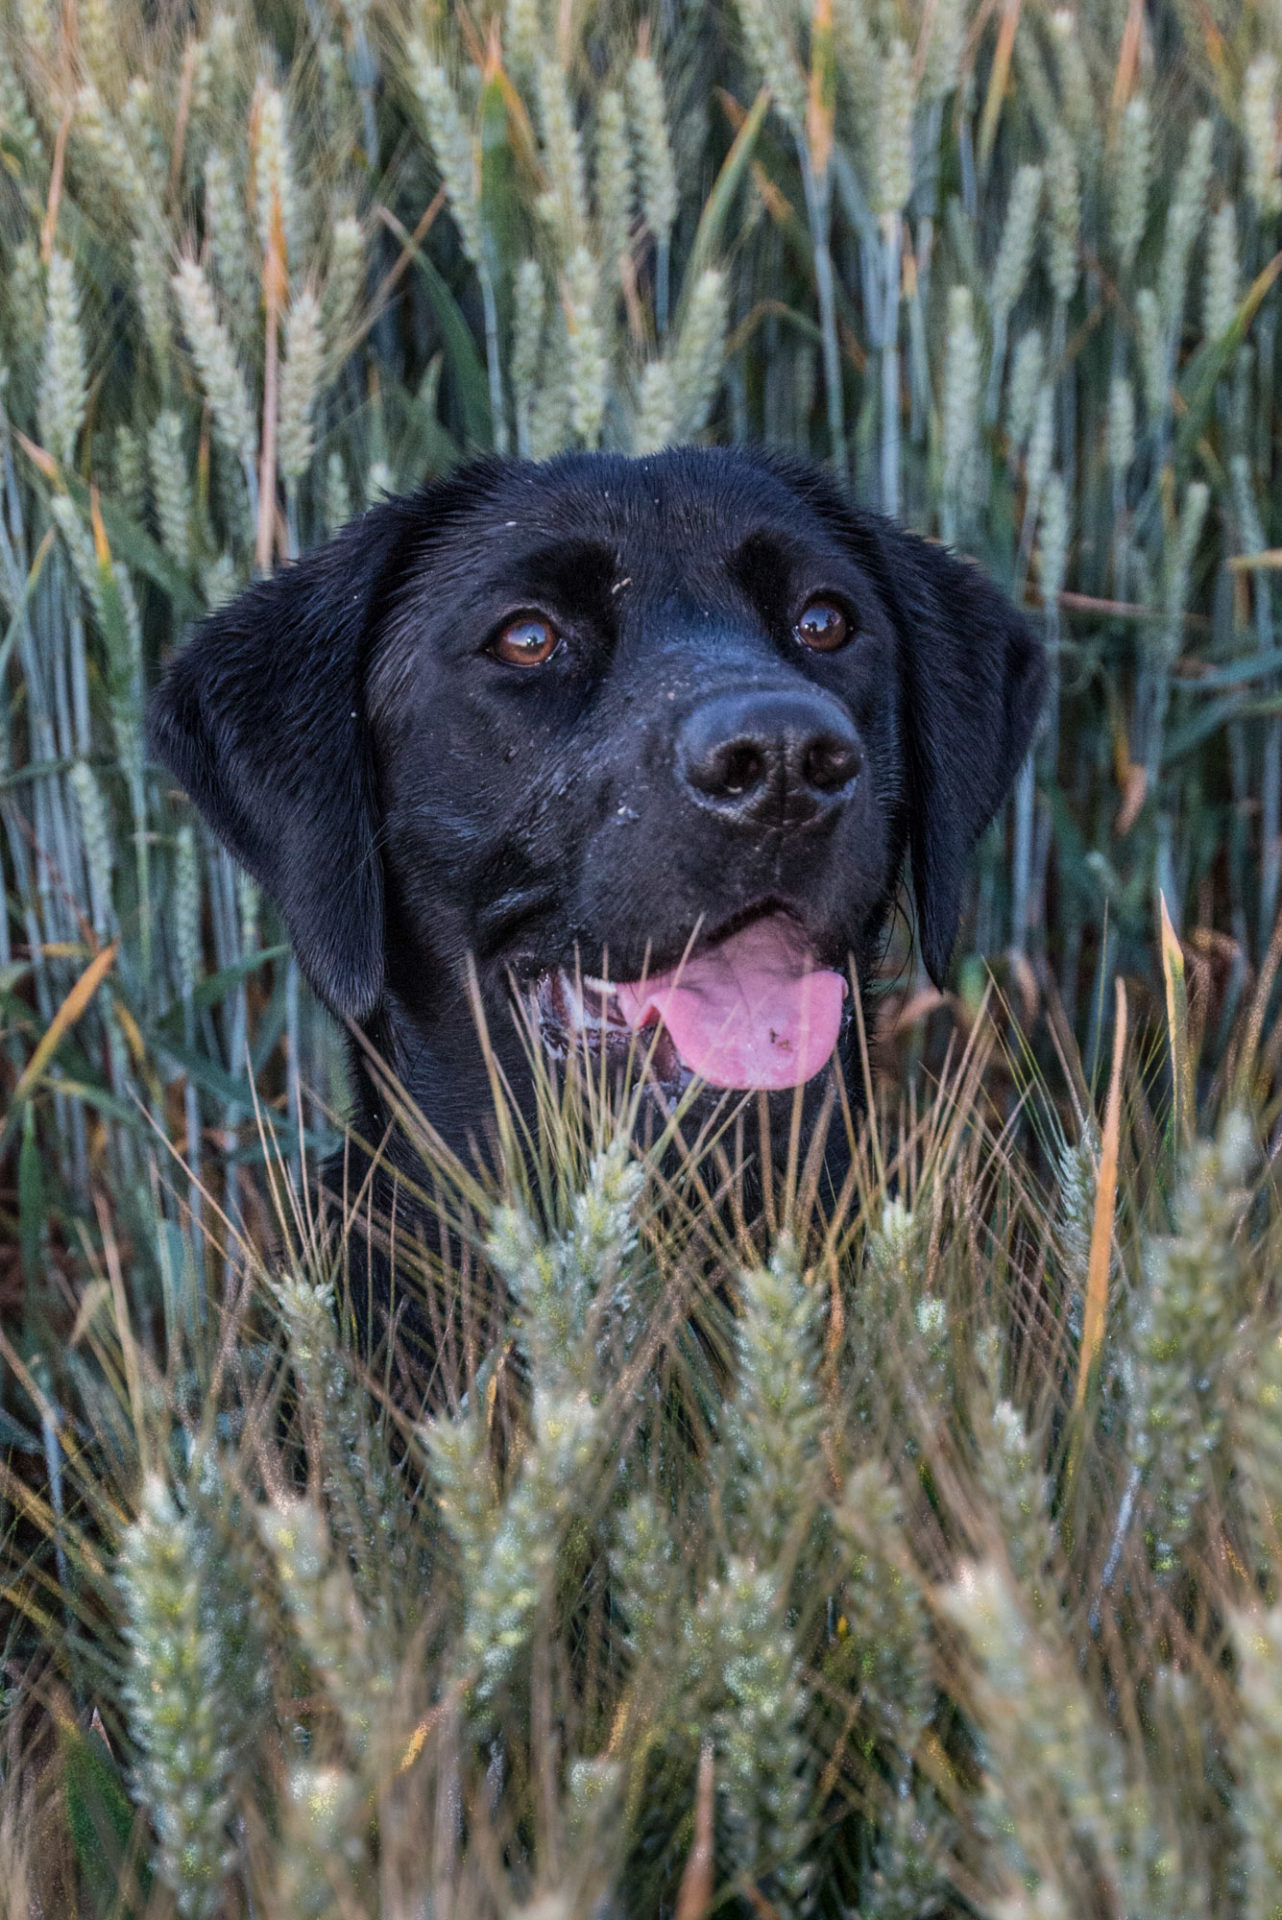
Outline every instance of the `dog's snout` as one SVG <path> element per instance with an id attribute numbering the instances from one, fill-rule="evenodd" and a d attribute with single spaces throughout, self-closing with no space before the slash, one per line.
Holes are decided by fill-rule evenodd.
<path id="1" fill-rule="evenodd" d="M 687 716 L 677 737 L 678 772 L 696 801 L 729 819 L 756 826 L 798 827 L 814 823 L 833 813 L 850 796 L 863 760 L 859 740 L 850 718 L 836 701 L 816 690 L 731 692 L 704 701 Z"/>

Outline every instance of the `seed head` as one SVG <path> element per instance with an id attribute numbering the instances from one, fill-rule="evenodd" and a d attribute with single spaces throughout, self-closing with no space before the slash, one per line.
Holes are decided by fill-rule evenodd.
<path id="1" fill-rule="evenodd" d="M 641 372 L 636 425 L 633 438 L 633 450 L 636 455 L 655 452 L 676 443 L 676 404 L 671 363 L 664 358 L 648 361 Z"/>
<path id="2" fill-rule="evenodd" d="M 445 69 L 431 58 L 422 42 L 416 42 L 410 51 L 415 89 L 420 104 L 427 134 L 466 256 L 475 267 L 482 259 L 483 233 L 476 153 L 471 131 L 465 123 L 454 88 Z"/>
<path id="3" fill-rule="evenodd" d="M 1140 364 L 1146 408 L 1151 422 L 1164 417 L 1169 405 L 1169 383 L 1167 337 L 1162 322 L 1158 298 L 1151 288 L 1142 288 L 1136 297 L 1136 312 L 1139 331 Z"/>
<path id="4" fill-rule="evenodd" d="M 131 1738 L 139 1757 L 135 1786 L 154 1823 L 160 1843 L 158 1866 L 184 1920 L 210 1920 L 221 1908 L 222 1885 L 230 1863 L 231 1787 L 241 1750 L 254 1731 L 264 1692 L 265 1666 L 258 1647 L 252 1604 L 226 1542 L 192 1509 L 182 1510 L 159 1476 L 144 1483 L 139 1514 L 123 1537 L 117 1576 L 124 1604 L 128 1658 L 123 1691 Z"/>
<path id="5" fill-rule="evenodd" d="M 156 230 L 157 206 L 155 184 L 140 159 L 139 149 L 115 115 L 108 109 L 95 85 L 87 83 L 76 96 L 73 136 L 106 188 L 122 200 L 138 230 Z"/>
<path id="6" fill-rule="evenodd" d="M 597 445 L 605 408 L 608 367 L 602 331 L 596 316 L 600 285 L 595 262 L 585 245 L 576 248 L 566 263 L 562 285 L 562 304 L 567 330 L 570 416 L 575 432 L 587 447 Z"/>
<path id="7" fill-rule="evenodd" d="M 540 209 L 554 229 L 568 273 L 571 255 L 585 247 L 587 228 L 587 204 L 582 142 L 574 117 L 565 70 L 557 60 L 546 58 L 540 61 L 535 75 L 540 124 L 549 189 L 540 201 Z"/>
<path id="8" fill-rule="evenodd" d="M 228 450 L 250 464 L 256 457 L 257 433 L 239 358 L 227 330 L 218 315 L 213 293 L 201 264 L 193 259 L 182 260 L 172 282 L 187 339 L 212 411 L 214 429 Z"/>
<path id="9" fill-rule="evenodd" d="M 1065 127 L 1057 126 L 1052 134 L 1048 164 L 1048 190 L 1051 217 L 1048 238 L 1047 269 L 1053 292 L 1060 303 L 1066 305 L 1071 299 L 1079 278 L 1079 246 L 1081 191 L 1076 153 L 1071 135 Z"/>
<path id="10" fill-rule="evenodd" d="M 517 421 L 518 444 L 524 454 L 530 453 L 533 414 L 543 340 L 546 303 L 545 283 L 542 269 L 537 261 L 525 258 L 519 266 L 515 277 L 513 303 L 513 334 L 510 366 Z"/>
<path id="11" fill-rule="evenodd" d="M 1229 1115 L 1216 1142 L 1200 1141 L 1187 1152 L 1174 1202 L 1175 1233 L 1146 1247 L 1144 1290 L 1137 1303 L 1131 1393 L 1134 1409 L 1134 1454 L 1154 1512 L 1153 1549 L 1158 1572 L 1172 1573 L 1208 1486 L 1212 1459 L 1220 1443 L 1226 1413 L 1222 1382 L 1240 1309 L 1241 1264 L 1235 1238 L 1249 1198 L 1243 1185 L 1254 1158 L 1254 1140 L 1243 1114 Z M 1182 611 L 1190 559 L 1206 512 L 1209 491 L 1202 482 L 1189 486 L 1168 571 L 1167 607 Z"/>
<path id="12" fill-rule="evenodd" d="M 1099 142 L 1099 130 L 1092 84 L 1083 51 L 1078 22 L 1073 11 L 1066 7 L 1056 9 L 1050 16 L 1050 36 L 1054 52 L 1065 122 L 1080 160 L 1089 166 Z"/>
<path id="13" fill-rule="evenodd" d="M 86 761 L 75 762 L 68 777 L 77 804 L 89 880 L 93 928 L 100 941 L 109 939 L 111 930 L 115 856 L 112 824 L 106 802 L 96 776 Z"/>
<path id="14" fill-rule="evenodd" d="M 292 300 L 286 322 L 285 355 L 281 376 L 278 439 L 278 453 L 281 475 L 288 481 L 296 481 L 309 468 L 313 450 L 313 417 L 324 357 L 324 344 L 320 302 L 309 288 Z"/>
<path id="15" fill-rule="evenodd" d="M 648 55 L 636 55 L 628 71 L 628 94 L 642 206 L 647 224 L 657 241 L 667 241 L 676 219 L 678 200 L 674 165 L 669 138 L 663 83 L 655 60 Z"/>
<path id="16" fill-rule="evenodd" d="M 1173 331 L 1180 326 L 1187 287 L 1189 259 L 1204 222 L 1212 162 L 1213 126 L 1208 117 L 1194 123 L 1184 161 L 1177 176 L 1168 208 L 1158 288 L 1160 311 L 1166 329 Z"/>
<path id="17" fill-rule="evenodd" d="M 327 532 L 332 534 L 345 525 L 352 518 L 352 503 L 342 452 L 335 447 L 329 454 L 326 466 L 324 501 L 324 521 Z"/>
<path id="18" fill-rule="evenodd" d="M 135 289 L 144 330 L 159 379 L 164 383 L 168 380 L 173 352 L 173 341 L 167 259 L 151 233 L 138 233 L 132 243 Z"/>
<path id="19" fill-rule="evenodd" d="M 1031 262 L 1037 218 L 1041 203 L 1043 174 L 1040 166 L 1025 164 L 1018 169 L 1012 186 L 998 252 L 991 279 L 990 299 L 994 317 L 1006 318 L 1015 305 L 1024 287 Z"/>
<path id="20" fill-rule="evenodd" d="M 1233 321 L 1239 301 L 1239 269 L 1236 218 L 1233 202 L 1226 201 L 1212 219 L 1209 231 L 1204 282 L 1203 329 L 1207 342 L 1221 341 Z"/>
<path id="21" fill-rule="evenodd" d="M 1145 95 L 1136 94 L 1128 103 L 1122 116 L 1113 179 L 1112 217 L 1113 235 L 1122 271 L 1130 271 L 1145 228 L 1152 162 L 1152 131 L 1149 105 Z"/>
<path id="22" fill-rule="evenodd" d="M 39 418 L 42 440 L 62 466 L 72 465 L 76 444 L 87 410 L 87 373 L 77 285 L 71 262 L 57 250 L 50 258 L 47 278 L 45 351 L 39 391 Z"/>
<path id="23" fill-rule="evenodd" d="M 881 66 L 875 135 L 874 174 L 872 199 L 873 211 L 880 214 L 897 213 L 905 207 L 912 191 L 914 89 L 911 54 L 905 43 L 896 36 L 885 52 Z"/>
<path id="24" fill-rule="evenodd" d="M 1039 580 L 1044 606 L 1053 608 L 1064 585 L 1069 535 L 1069 513 L 1067 491 L 1062 473 L 1054 472 L 1047 479 L 1042 494 L 1038 533 Z"/>
<path id="25" fill-rule="evenodd" d="M 968 22 L 966 0 L 937 0 L 931 16 L 922 80 L 922 98 L 927 101 L 942 99 L 957 87 Z"/>
<path id="26" fill-rule="evenodd" d="M 605 88 L 597 104 L 594 183 L 599 255 L 607 274 L 611 273 L 629 245 L 633 214 L 634 182 L 625 108 L 622 96 L 615 88 Z"/>
<path id="27" fill-rule="evenodd" d="M 1038 328 L 1030 328 L 1019 336 L 1012 358 L 1007 393 L 1006 429 L 1012 448 L 1017 454 L 1023 451 L 1032 423 L 1043 376 L 1045 354 L 1043 336 Z"/>
<path id="28" fill-rule="evenodd" d="M 1054 448 L 1054 390 L 1051 382 L 1044 382 L 1037 395 L 1025 466 L 1026 489 L 1030 501 L 1037 502 L 1049 476 Z"/>
<path id="29" fill-rule="evenodd" d="M 145 515 L 147 496 L 147 484 L 143 444 L 138 434 L 129 425 L 121 425 L 116 431 L 114 443 L 113 485 L 116 498 L 126 515 L 141 525 Z"/>
<path id="30" fill-rule="evenodd" d="M 273 209 L 278 205 L 285 246 L 287 265 L 297 260 L 301 247 L 300 208 L 285 100 L 279 88 L 263 86 L 258 94 L 257 139 L 253 155 L 253 193 L 259 243 L 264 256 L 268 252 L 272 235 Z"/>
<path id="31" fill-rule="evenodd" d="M 197 851 L 193 827 L 188 821 L 179 827 L 175 865 L 174 904 L 175 944 L 180 991 L 184 997 L 192 992 L 201 970 L 201 893 Z"/>
<path id="32" fill-rule="evenodd" d="M 973 322 L 972 298 L 968 286 L 952 286 L 948 298 L 948 322 L 943 399 L 943 492 L 955 500 L 962 491 L 976 446 L 980 381 L 980 344 Z"/>
<path id="33" fill-rule="evenodd" d="M 247 334 L 256 312 L 258 275 L 252 264 L 242 196 L 231 165 L 224 153 L 211 149 L 205 161 L 206 228 L 212 270 L 234 324 L 242 335 Z"/>
<path id="34" fill-rule="evenodd" d="M 724 274 L 717 269 L 705 269 L 693 289 L 672 357 L 672 387 L 675 435 L 679 441 L 693 436 L 704 427 L 718 390 L 723 360 L 728 301 Z"/>
<path id="35" fill-rule="evenodd" d="M 1244 454 L 1235 454 L 1230 457 L 1229 465 L 1235 512 L 1238 520 L 1241 550 L 1249 555 L 1265 551 L 1266 541 L 1249 460 Z"/>
<path id="36" fill-rule="evenodd" d="M 1279 66 L 1277 56 L 1270 52 L 1261 52 L 1251 61 L 1244 74 L 1241 107 L 1243 137 L 1247 153 L 1249 191 L 1261 217 L 1265 218 L 1277 212 L 1282 205 L 1282 138 L 1279 133 L 1277 94 Z"/>
<path id="37" fill-rule="evenodd" d="M 180 569 L 187 571 L 191 558 L 190 536 L 192 504 L 189 470 L 183 442 L 182 421 L 176 412 L 167 408 L 157 416 L 148 438 L 148 452 L 153 496 L 163 544 Z"/>
<path id="38" fill-rule="evenodd" d="M 796 139 L 805 139 L 807 111 L 807 83 L 799 63 L 787 20 L 790 10 L 776 4 L 776 0 L 737 0 L 739 16 L 749 56 L 770 90 L 775 105 Z"/>
<path id="39" fill-rule="evenodd" d="M 1235 1613 L 1231 1621 L 1232 1640 L 1239 1668 L 1238 1692 L 1243 1712 L 1236 1736 L 1242 1784 L 1241 1819 L 1246 1838 L 1249 1912 L 1263 1916 L 1275 1914 L 1282 1905 L 1282 1606 Z"/>
<path id="40" fill-rule="evenodd" d="M 348 336 L 357 323 L 365 296 L 366 268 L 365 238 L 359 221 L 353 214 L 343 214 L 336 220 L 330 238 L 330 249 L 323 304 L 323 331 L 330 357 L 342 354 Z"/>
<path id="41" fill-rule="evenodd" d="M 1115 375 L 1110 385 L 1107 432 L 1108 436 L 1107 450 L 1109 467 L 1115 478 L 1120 478 L 1129 471 L 1135 456 L 1135 401 L 1133 384 L 1126 375 Z"/>

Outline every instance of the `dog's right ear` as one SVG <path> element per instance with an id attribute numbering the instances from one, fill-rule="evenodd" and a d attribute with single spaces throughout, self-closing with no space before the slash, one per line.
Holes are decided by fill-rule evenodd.
<path id="1" fill-rule="evenodd" d="M 364 658 L 379 606 L 411 540 L 403 506 L 390 502 L 372 510 L 328 543 L 207 617 L 168 669 L 149 706 L 148 731 L 152 752 L 175 774 L 220 839 L 281 906 L 301 968 L 324 1003 L 339 1015 L 362 1020 L 374 1010 L 384 981 L 383 876 L 377 847 L 374 778 L 364 711 Z"/>

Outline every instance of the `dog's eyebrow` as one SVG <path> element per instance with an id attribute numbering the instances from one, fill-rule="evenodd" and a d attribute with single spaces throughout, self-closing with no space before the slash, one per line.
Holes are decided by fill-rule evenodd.
<path id="1" fill-rule="evenodd" d="M 607 600 L 620 570 L 619 558 L 612 546 L 601 540 L 566 540 L 547 544 L 523 554 L 512 570 L 534 598 L 546 597 L 562 605 L 575 606 Z"/>
<path id="2" fill-rule="evenodd" d="M 728 556 L 726 564 L 729 575 L 768 620 L 780 613 L 787 599 L 789 582 L 796 564 L 803 552 L 796 540 L 769 528 L 759 528 L 746 535 Z"/>

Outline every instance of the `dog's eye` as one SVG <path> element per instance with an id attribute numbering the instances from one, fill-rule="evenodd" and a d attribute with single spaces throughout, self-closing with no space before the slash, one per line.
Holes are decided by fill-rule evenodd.
<path id="1" fill-rule="evenodd" d="M 557 650 L 562 638 L 548 620 L 536 615 L 522 615 L 505 626 L 490 645 L 488 651 L 506 663 L 524 667 L 533 667 L 543 665 Z"/>
<path id="2" fill-rule="evenodd" d="M 852 627 L 846 615 L 833 602 L 816 598 L 805 607 L 794 628 L 794 635 L 805 647 L 817 652 L 833 652 L 844 646 L 851 637 Z"/>

